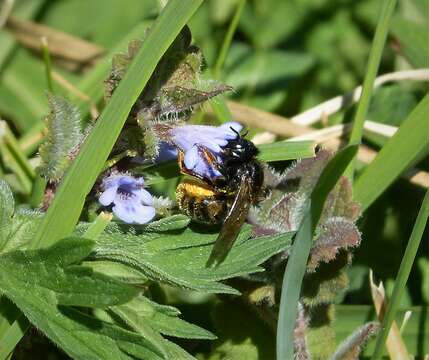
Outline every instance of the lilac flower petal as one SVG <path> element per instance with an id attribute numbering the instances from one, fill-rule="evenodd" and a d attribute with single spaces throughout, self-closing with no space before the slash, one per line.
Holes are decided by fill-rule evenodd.
<path id="1" fill-rule="evenodd" d="M 118 187 L 119 186 L 113 186 L 106 188 L 106 189 L 101 195 L 99 198 L 99 200 L 100 204 L 104 206 L 108 206 L 113 202 L 114 202 Z"/>
<path id="2" fill-rule="evenodd" d="M 137 191 L 136 190 L 135 194 L 140 200 L 142 204 L 149 206 L 153 205 L 153 198 L 151 194 L 146 190 L 145 189 L 141 189 Z"/>
<path id="3" fill-rule="evenodd" d="M 120 219 L 125 222 L 130 224 L 135 223 L 140 224 L 144 224 L 150 221 L 155 217 L 156 211 L 154 207 L 150 206 L 145 206 L 140 203 L 141 199 L 136 193 L 131 197 L 125 198 L 118 195 L 115 199 L 115 205 L 112 209 L 114 214 Z M 142 189 L 138 192 L 143 191 L 148 192 Z"/>
<path id="4" fill-rule="evenodd" d="M 215 142 L 209 141 L 205 141 L 207 142 L 202 142 L 199 144 L 206 148 L 215 153 L 217 153 L 221 151 L 222 150 L 220 145 Z M 225 139 L 225 145 L 223 145 L 224 147 L 227 143 L 227 141 Z"/>
<path id="5" fill-rule="evenodd" d="M 201 161 L 198 149 L 196 146 L 193 146 L 192 148 L 187 151 L 186 152 L 184 158 L 184 163 L 186 168 L 190 170 L 193 170 L 196 165 L 199 161 Z"/>
<path id="6" fill-rule="evenodd" d="M 134 217 L 133 221 L 138 224 L 145 224 L 149 222 L 155 217 L 156 213 L 155 207 L 147 206 L 140 205 L 136 207 L 136 212 L 134 213 Z"/>
<path id="7" fill-rule="evenodd" d="M 126 223 L 131 224 L 134 222 L 134 219 L 136 211 L 136 206 L 138 206 L 138 204 L 134 203 L 130 203 L 130 204 L 125 201 L 117 201 L 112 209 L 113 212 L 118 218 Z"/>
<path id="8" fill-rule="evenodd" d="M 232 127 L 235 131 L 239 132 L 243 129 L 243 125 L 237 122 L 233 121 L 229 122 L 227 122 L 221 125 L 220 128 L 231 130 L 230 128 Z"/>

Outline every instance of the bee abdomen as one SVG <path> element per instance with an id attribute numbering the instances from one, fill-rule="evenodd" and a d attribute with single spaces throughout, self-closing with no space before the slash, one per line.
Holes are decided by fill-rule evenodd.
<path id="1" fill-rule="evenodd" d="M 176 199 L 181 212 L 198 222 L 209 224 L 216 224 L 222 222 L 226 215 L 227 211 L 227 202 L 221 194 L 218 194 L 202 186 L 196 185 L 190 182 L 186 182 L 179 184 L 176 190 Z"/>

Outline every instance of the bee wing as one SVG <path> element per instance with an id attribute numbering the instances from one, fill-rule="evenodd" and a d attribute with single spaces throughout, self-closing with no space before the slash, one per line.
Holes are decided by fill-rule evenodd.
<path id="1" fill-rule="evenodd" d="M 251 180 L 247 177 L 243 175 L 237 194 L 227 215 L 218 237 L 208 260 L 206 266 L 218 265 L 226 258 L 239 233 L 242 226 L 245 221 L 250 207 L 252 191 Z"/>

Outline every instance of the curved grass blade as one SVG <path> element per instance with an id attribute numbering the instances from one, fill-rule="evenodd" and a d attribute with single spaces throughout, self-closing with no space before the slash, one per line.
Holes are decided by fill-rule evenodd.
<path id="1" fill-rule="evenodd" d="M 155 22 L 145 41 L 133 62 L 82 147 L 80 152 L 63 181 L 34 239 L 33 248 L 49 246 L 71 233 L 80 215 L 87 194 L 92 187 L 120 132 L 128 114 L 137 98 L 146 84 L 160 59 L 183 27 L 204 0 L 171 0 L 167 5 Z"/>
<path id="2" fill-rule="evenodd" d="M 376 360 L 380 357 L 391 326 L 394 320 L 400 304 L 401 298 L 403 293 L 414 262 L 429 215 L 429 189 L 425 196 L 415 223 L 403 257 L 393 291 L 391 300 L 389 302 L 384 319 L 383 320 L 381 331 L 378 335 L 375 350 L 370 360 Z"/>
<path id="3" fill-rule="evenodd" d="M 329 193 L 342 175 L 344 171 L 356 154 L 358 147 L 357 145 L 350 145 L 337 153 L 324 169 L 305 207 L 305 214 L 298 230 L 286 268 L 283 279 L 277 333 L 276 349 L 277 351 L 277 359 L 293 359 L 294 339 L 294 331 L 301 285 L 305 272 L 314 232 L 321 215 L 325 201 Z"/>
<path id="4" fill-rule="evenodd" d="M 369 106 L 371 96 L 374 84 L 375 77 L 376 77 L 389 28 L 390 20 L 394 10 L 397 0 L 385 0 L 383 4 L 373 41 L 368 63 L 366 74 L 363 86 L 362 93 L 353 123 L 353 127 L 350 142 L 355 143 L 361 141 L 364 123 Z"/>
<path id="5" fill-rule="evenodd" d="M 429 127 L 427 121 L 427 115 L 429 112 L 429 93 L 420 102 L 410 115 L 406 119 L 392 138 L 386 143 L 373 161 L 366 168 L 354 184 L 354 199 L 361 204 L 362 212 L 366 209 L 409 167 L 410 167 L 427 148 L 429 144 Z"/>

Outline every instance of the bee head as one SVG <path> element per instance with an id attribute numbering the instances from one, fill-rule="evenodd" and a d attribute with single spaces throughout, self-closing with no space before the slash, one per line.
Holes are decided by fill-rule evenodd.
<path id="1" fill-rule="evenodd" d="M 244 138 L 248 132 L 242 136 L 236 130 L 231 127 L 232 131 L 233 131 L 237 134 L 237 138 L 233 140 L 230 140 L 224 149 L 224 153 L 229 160 L 234 160 L 243 162 L 247 162 L 257 155 L 258 150 L 254 144 L 250 141 Z"/>

